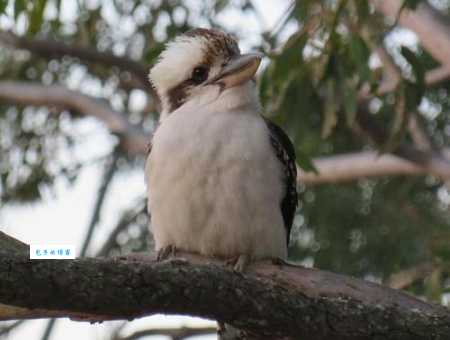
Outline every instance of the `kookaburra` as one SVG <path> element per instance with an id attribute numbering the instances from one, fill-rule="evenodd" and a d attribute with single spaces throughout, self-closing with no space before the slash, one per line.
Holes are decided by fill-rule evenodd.
<path id="1" fill-rule="evenodd" d="M 262 110 L 256 91 L 254 76 L 262 57 L 258 53 L 241 54 L 235 39 L 219 30 L 198 28 L 187 32 L 169 42 L 150 72 L 149 78 L 160 99 L 162 110 L 158 127 L 154 133 L 146 165 L 146 180 L 148 188 L 148 207 L 151 214 L 151 226 L 157 251 L 161 254 L 174 249 L 227 259 L 235 259 L 235 265 L 253 260 L 269 258 L 286 258 L 290 231 L 297 203 L 295 152 L 290 140 L 281 129 L 261 115 Z"/>

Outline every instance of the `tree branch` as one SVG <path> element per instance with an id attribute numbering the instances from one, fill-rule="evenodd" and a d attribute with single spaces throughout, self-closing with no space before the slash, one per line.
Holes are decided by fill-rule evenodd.
<path id="1" fill-rule="evenodd" d="M 218 320 L 269 338 L 288 336 L 298 339 L 371 339 L 376 335 L 384 339 L 425 339 L 446 338 L 450 332 L 450 311 L 444 307 L 421 301 L 409 295 L 375 284 L 328 272 L 288 265 L 276 266 L 266 262 L 253 263 L 244 275 L 228 269 L 220 261 L 182 253 L 182 258 L 157 263 L 152 256 L 144 258 L 91 258 L 66 261 L 29 260 L 28 256 L 10 253 L 0 250 L 0 303 L 31 309 L 35 314 L 32 318 L 49 316 L 45 314 L 37 315 L 35 308 L 49 310 L 55 316 L 64 317 L 77 315 L 89 320 L 130 319 L 158 313 L 193 315 Z M 0 314 L 0 319 L 8 319 L 8 315 Z"/>
<path id="2" fill-rule="evenodd" d="M 76 312 L 105 315 L 112 319 L 132 318 L 159 312 L 189 314 L 223 320 L 238 327 L 260 332 L 264 335 L 288 335 L 309 338 L 319 329 L 316 339 L 326 339 L 342 326 L 342 333 L 337 332 L 338 338 L 347 339 L 371 337 L 375 329 L 397 330 L 395 338 L 386 334 L 387 338 L 400 339 L 399 334 L 409 335 L 408 339 L 424 338 L 430 334 L 428 329 L 426 335 L 420 329 L 434 325 L 435 335 L 450 331 L 448 310 L 424 303 L 402 294 L 377 286 L 351 279 L 346 279 L 337 275 L 300 268 L 287 267 L 282 270 L 267 264 L 254 265 L 252 271 L 260 275 L 242 275 L 217 266 L 196 265 L 181 261 L 172 261 L 161 264 L 98 259 L 67 261 L 27 261 L 14 256 L 0 260 L 0 268 L 10 267 L 8 278 L 2 281 L 1 300 L 33 308 L 39 307 L 72 310 Z M 24 293 L 18 293 L 17 281 L 31 283 Z M 13 294 L 6 291 L 13 289 L 17 290 Z M 14 278 L 16 287 L 10 287 Z M 391 317 L 385 321 L 385 313 Z"/>
<path id="3" fill-rule="evenodd" d="M 115 149 L 110 157 L 110 158 L 105 166 L 104 173 L 102 177 L 102 181 L 100 187 L 98 191 L 96 200 L 85 238 L 85 239 L 81 247 L 80 257 L 84 257 L 86 254 L 92 239 L 94 232 L 94 230 L 100 220 L 100 216 L 106 196 L 107 192 L 112 181 L 115 173 L 117 169 L 117 162 L 119 158 L 120 154 L 119 150 Z"/>
<path id="4" fill-rule="evenodd" d="M 298 181 L 308 185 L 324 183 L 330 183 L 350 181 L 362 178 L 395 175 L 423 175 L 431 172 L 443 179 L 450 178 L 450 165 L 439 157 L 433 158 L 429 160 L 428 164 L 423 166 L 391 154 L 381 154 L 376 151 L 362 151 L 362 152 L 343 154 L 317 158 L 313 159 L 313 163 L 319 173 L 308 172 L 298 169 Z"/>
<path id="5" fill-rule="evenodd" d="M 153 95 L 154 91 L 148 79 L 148 67 L 138 62 L 128 58 L 113 55 L 112 52 L 102 52 L 90 47 L 68 45 L 59 41 L 22 37 L 16 35 L 10 32 L 0 31 L 0 42 L 19 49 L 24 49 L 48 59 L 57 57 L 68 56 L 76 57 L 84 61 L 95 63 L 112 67 L 117 67 L 122 70 L 130 73 L 142 89 Z"/>
<path id="6" fill-rule="evenodd" d="M 439 62 L 448 69 L 450 68 L 450 26 L 447 18 L 434 8 L 429 5 L 427 1 L 421 1 L 414 11 L 406 8 L 399 14 L 403 1 L 401 0 L 370 0 L 377 10 L 392 19 L 399 18 L 399 22 L 402 26 L 411 30 L 416 33 L 424 48 Z"/>
<path id="7" fill-rule="evenodd" d="M 108 237 L 101 247 L 96 256 L 100 257 L 107 256 L 111 249 L 117 246 L 117 238 L 120 233 L 127 229 L 132 222 L 135 221 L 138 216 L 143 213 L 147 213 L 147 203 L 146 199 L 140 199 L 139 201 L 133 202 L 134 208 L 133 210 L 125 212 L 117 223 L 112 231 L 110 232 Z"/>
<path id="8" fill-rule="evenodd" d="M 40 106 L 55 106 L 64 109 L 76 111 L 84 115 L 93 116 L 103 122 L 112 133 L 117 134 L 121 137 L 122 147 L 131 154 L 145 153 L 150 137 L 140 127 L 130 124 L 125 115 L 112 109 L 109 105 L 97 99 L 73 90 L 68 89 L 63 86 L 57 85 L 46 86 L 41 84 L 34 84 L 12 81 L 0 81 L 0 100 L 11 102 L 16 104 Z"/>
<path id="9" fill-rule="evenodd" d="M 431 274 L 436 265 L 430 262 L 425 262 L 417 265 L 412 268 L 407 269 L 394 273 L 386 280 L 385 284 L 390 287 L 396 289 L 404 289 L 406 288 L 419 279 L 423 279 Z"/>
<path id="10" fill-rule="evenodd" d="M 8 325 L 0 327 L 0 338 L 4 336 L 6 336 L 12 331 L 24 324 L 23 320 L 18 320 L 20 321 L 17 321 Z"/>

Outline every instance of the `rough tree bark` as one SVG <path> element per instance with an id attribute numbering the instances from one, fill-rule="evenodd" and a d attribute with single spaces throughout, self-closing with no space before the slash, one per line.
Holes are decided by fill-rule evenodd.
<path id="1" fill-rule="evenodd" d="M 9 243 L 10 237 L 0 234 L 0 271 L 0 304 L 19 307 L 23 314 L 10 316 L 0 307 L 0 319 L 25 319 L 27 310 L 32 318 L 51 316 L 80 318 L 86 320 L 132 319 L 156 313 L 185 314 L 219 320 L 269 339 L 287 337 L 306 340 L 337 339 L 347 340 L 366 339 L 450 339 L 450 311 L 444 307 L 421 301 L 404 293 L 372 283 L 328 272 L 288 265 L 279 266 L 264 262 L 252 264 L 245 274 L 235 272 L 223 266 L 220 261 L 182 253 L 183 258 L 157 263 L 152 256 L 141 258 L 92 258 L 61 261 L 41 260 L 30 260 L 24 246 L 20 245 L 22 251 L 14 251 L 4 245 Z"/>

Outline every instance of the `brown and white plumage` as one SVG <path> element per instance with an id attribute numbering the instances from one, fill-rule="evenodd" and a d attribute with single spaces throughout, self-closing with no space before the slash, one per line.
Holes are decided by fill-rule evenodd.
<path id="1" fill-rule="evenodd" d="M 160 124 L 152 139 L 152 148 L 146 163 L 146 178 L 148 186 L 148 205 L 152 218 L 151 225 L 157 251 L 170 246 L 180 249 L 218 257 L 231 258 L 243 255 L 251 259 L 287 257 L 287 242 L 297 202 L 295 183 L 296 174 L 294 149 L 288 138 L 281 129 L 261 116 L 261 109 L 252 78 L 259 64 L 260 56 L 255 54 L 241 55 L 236 42 L 231 36 L 216 30 L 196 29 L 178 37 L 168 45 L 151 71 L 149 77 L 159 96 L 162 104 Z"/>

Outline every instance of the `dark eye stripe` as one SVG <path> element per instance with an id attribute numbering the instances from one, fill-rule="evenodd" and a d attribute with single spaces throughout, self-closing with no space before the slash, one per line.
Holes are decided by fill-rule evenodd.
<path id="1" fill-rule="evenodd" d="M 180 107 L 186 100 L 189 88 L 200 84 L 207 80 L 209 69 L 205 66 L 201 65 L 196 67 L 193 72 L 191 78 L 184 81 L 178 85 L 170 89 L 167 93 L 169 104 L 169 112 L 173 111 Z"/>
<path id="2" fill-rule="evenodd" d="M 169 112 L 171 112 L 175 110 L 179 107 L 186 101 L 188 88 L 191 86 L 191 80 L 189 79 L 170 89 L 167 93 L 169 104 Z"/>

